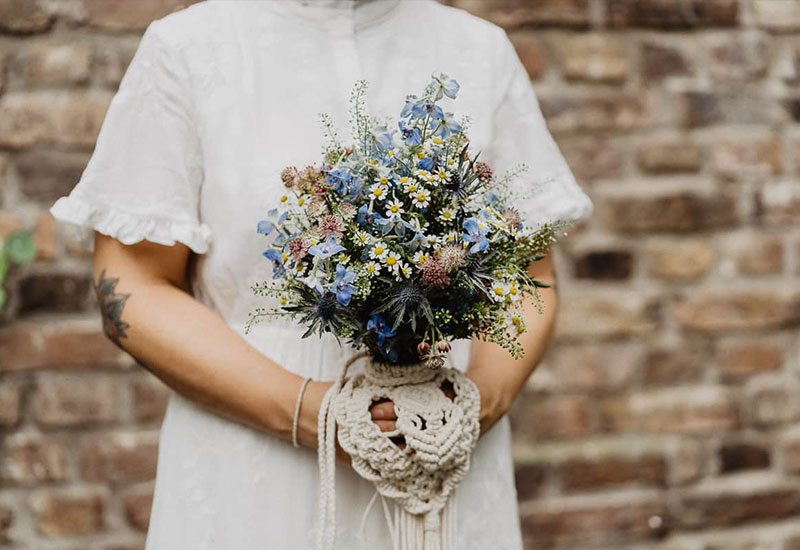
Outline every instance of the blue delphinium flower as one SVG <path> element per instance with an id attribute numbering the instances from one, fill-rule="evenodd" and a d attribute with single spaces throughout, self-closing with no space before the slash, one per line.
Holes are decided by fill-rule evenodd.
<path id="1" fill-rule="evenodd" d="M 335 236 L 331 235 L 323 242 L 309 248 L 308 251 L 311 255 L 321 259 L 326 259 L 346 249 L 339 244 Z"/>
<path id="2" fill-rule="evenodd" d="M 257 232 L 264 235 L 268 235 L 277 228 L 278 228 L 285 222 L 288 217 L 288 211 L 283 211 L 277 219 L 275 219 L 278 214 L 277 208 L 272 208 L 267 213 L 267 219 L 260 220 L 257 225 Z"/>
<path id="3" fill-rule="evenodd" d="M 352 294 L 356 291 L 356 287 L 352 283 L 355 277 L 355 272 L 346 269 L 344 265 L 340 264 L 337 264 L 335 279 L 331 286 L 331 290 L 335 292 L 337 300 L 341 305 L 346 306 L 349 304 Z"/>
<path id="4" fill-rule="evenodd" d="M 421 140 L 419 129 L 415 127 L 409 127 L 405 125 L 403 121 L 398 121 L 398 125 L 400 129 L 403 141 L 405 145 L 418 145 Z"/>
<path id="5" fill-rule="evenodd" d="M 347 192 L 352 176 L 349 171 L 342 169 L 336 169 L 328 172 L 326 180 L 328 184 L 336 193 L 342 195 Z"/>
<path id="6" fill-rule="evenodd" d="M 427 246 L 428 242 L 427 237 L 423 233 L 419 232 L 415 232 L 414 236 L 409 240 L 403 243 L 407 248 L 413 252 L 417 251 L 419 248 Z"/>
<path id="7" fill-rule="evenodd" d="M 273 280 L 281 276 L 285 273 L 285 268 L 282 262 L 282 254 L 273 248 L 269 248 L 262 253 L 264 256 L 272 262 L 273 270 Z"/>
<path id="8" fill-rule="evenodd" d="M 364 204 L 358 209 L 357 218 L 359 225 L 364 226 L 370 226 L 375 223 L 383 219 L 379 212 L 371 212 L 367 204 Z"/>
<path id="9" fill-rule="evenodd" d="M 429 99 L 423 99 L 415 104 L 412 108 L 412 112 L 416 118 L 423 118 L 430 114 L 431 114 L 434 120 L 442 119 L 444 115 L 443 109 Z"/>
<path id="10" fill-rule="evenodd" d="M 405 229 L 411 227 L 401 216 L 398 212 L 388 217 L 383 217 L 375 220 L 375 224 L 379 226 L 383 235 L 386 235 L 392 231 L 397 235 L 402 237 L 405 233 Z"/>
<path id="11" fill-rule="evenodd" d="M 380 314 L 374 313 L 369 318 L 366 326 L 367 330 L 373 330 L 376 332 L 378 345 L 382 350 L 385 345 L 385 339 L 393 337 L 396 335 L 396 331 L 389 326 Z"/>
<path id="12" fill-rule="evenodd" d="M 447 74 L 441 72 L 432 74 L 433 81 L 432 84 L 435 90 L 435 100 L 442 99 L 442 95 L 445 95 L 450 98 L 454 99 L 460 87 L 458 83 L 455 79 L 449 79 Z"/>
<path id="13" fill-rule="evenodd" d="M 400 116 L 401 118 L 405 118 L 410 117 L 413 113 L 413 109 L 417 102 L 417 96 L 413 94 L 406 95 L 405 103 L 401 111 Z"/>
<path id="14" fill-rule="evenodd" d="M 455 119 L 452 112 L 446 112 L 433 133 L 444 139 L 448 138 L 450 135 L 459 133 L 462 131 L 462 127 Z"/>
<path id="15" fill-rule="evenodd" d="M 462 236 L 463 241 L 475 243 L 468 249 L 473 253 L 486 250 L 489 246 L 489 242 L 487 236 L 489 230 L 487 226 L 481 223 L 478 219 L 472 217 L 466 219 L 463 224 L 463 228 L 465 232 Z"/>

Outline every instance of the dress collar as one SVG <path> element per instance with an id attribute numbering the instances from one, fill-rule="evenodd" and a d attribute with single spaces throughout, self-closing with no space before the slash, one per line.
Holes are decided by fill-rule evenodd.
<path id="1" fill-rule="evenodd" d="M 277 12 L 316 27 L 323 27 L 338 32 L 345 33 L 360 29 L 385 18 L 402 3 L 411 0 L 252 0 L 260 3 Z"/>

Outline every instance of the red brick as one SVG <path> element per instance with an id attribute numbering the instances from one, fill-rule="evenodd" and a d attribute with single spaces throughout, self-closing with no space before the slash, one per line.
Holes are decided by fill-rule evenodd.
<path id="1" fill-rule="evenodd" d="M 679 173 L 686 173 L 697 172 L 702 164 L 703 152 L 697 144 L 684 138 L 679 140 L 675 139 L 662 139 L 646 143 L 638 151 L 638 164 L 643 171 L 656 174 Z"/>
<path id="2" fill-rule="evenodd" d="M 791 423 L 800 419 L 800 386 L 772 381 L 749 388 L 748 397 L 746 401 L 749 411 L 750 423 L 759 427 Z"/>
<path id="3" fill-rule="evenodd" d="M 565 340 L 592 338 L 616 338 L 630 336 L 637 336 L 653 332 L 657 327 L 657 313 L 655 304 L 646 300 L 632 297 L 616 299 L 612 297 L 574 296 L 571 300 L 565 301 L 560 308 L 559 316 L 556 326 L 556 332 L 559 338 Z"/>
<path id="4" fill-rule="evenodd" d="M 32 33 L 45 31 L 49 29 L 53 21 L 51 14 L 45 8 L 43 0 L 0 0 L 0 30 L 15 33 Z"/>
<path id="5" fill-rule="evenodd" d="M 783 271 L 785 262 L 784 246 L 781 238 L 768 236 L 761 236 L 738 242 L 736 260 L 738 271 L 744 275 L 754 276 L 779 274 Z"/>
<path id="6" fill-rule="evenodd" d="M 782 469 L 789 474 L 800 474 L 800 429 L 795 427 L 782 434 L 779 438 L 779 446 L 781 459 Z"/>
<path id="7" fill-rule="evenodd" d="M 741 424 L 736 401 L 730 393 L 720 387 L 696 387 L 694 388 L 673 388 L 634 394 L 627 397 L 608 399 L 602 405 L 603 425 L 610 431 L 649 433 L 676 433 L 699 434 L 736 429 Z"/>
<path id="8" fill-rule="evenodd" d="M 626 233 L 659 232 L 689 232 L 731 227 L 737 220 L 735 199 L 731 194 L 709 195 L 686 191 L 671 195 L 653 196 L 628 196 L 611 199 L 601 205 L 600 214 L 605 226 L 612 230 Z"/>
<path id="9" fill-rule="evenodd" d="M 135 529 L 142 532 L 146 532 L 148 527 L 151 512 L 153 495 L 151 491 L 136 490 L 131 492 L 124 496 L 123 501 L 126 519 L 129 525 Z"/>
<path id="10" fill-rule="evenodd" d="M 637 348 L 618 344 L 602 344 L 592 343 L 584 345 L 563 345 L 554 349 L 551 362 L 552 368 L 547 371 L 551 376 L 556 390 L 603 391 L 614 391 L 626 388 L 631 384 L 639 368 L 639 352 Z"/>
<path id="11" fill-rule="evenodd" d="M 563 94 L 553 95 L 540 94 L 539 98 L 542 111 L 548 123 L 548 128 L 555 133 L 569 133 L 584 134 L 588 132 L 603 133 L 630 131 L 648 126 L 651 122 L 651 109 L 649 96 L 618 91 L 612 94 L 606 93 L 596 93 L 587 97 Z"/>
<path id="12" fill-rule="evenodd" d="M 712 157 L 715 173 L 720 177 L 727 180 L 732 180 L 759 178 L 782 174 L 784 170 L 783 148 L 779 140 L 775 138 L 756 139 L 738 140 L 726 139 L 715 144 L 712 151 Z"/>
<path id="13" fill-rule="evenodd" d="M 743 470 L 764 469 L 769 467 L 771 463 L 771 457 L 769 447 L 764 443 L 741 441 L 733 441 L 724 443 L 720 448 L 719 453 L 720 472 L 725 473 L 735 472 Z"/>
<path id="14" fill-rule="evenodd" d="M 129 366 L 134 364 L 132 357 L 112 343 L 102 332 L 100 320 L 94 321 L 72 321 L 52 322 L 45 325 L 32 322 L 19 322 L 9 327 L 0 329 L 0 372 L 37 369 L 86 368 L 98 367 Z"/>
<path id="15" fill-rule="evenodd" d="M 776 292 L 743 290 L 738 292 L 705 291 L 690 297 L 678 300 L 674 307 L 674 313 L 682 328 L 686 331 L 712 333 L 769 328 L 791 327 L 800 324 L 800 296 L 782 295 Z"/>
<path id="16" fill-rule="evenodd" d="M 50 261 L 55 258 L 56 244 L 55 218 L 47 211 L 43 211 L 37 216 L 35 227 L 32 233 L 33 240 L 37 248 L 36 261 Z"/>
<path id="17" fill-rule="evenodd" d="M 26 313 L 36 311 L 71 312 L 86 310 L 90 304 L 95 305 L 92 287 L 91 273 L 33 272 L 22 277 L 19 283 L 18 291 L 20 299 L 20 313 Z"/>
<path id="18" fill-rule="evenodd" d="M 687 382 L 698 381 L 702 378 L 705 355 L 701 350 L 685 347 L 680 349 L 658 348 L 648 351 L 643 360 L 642 371 L 642 382 L 647 385 L 674 385 Z"/>
<path id="19" fill-rule="evenodd" d="M 800 5 L 794 2 L 776 2 L 772 0 L 753 0 L 751 4 L 756 25 L 767 30 L 779 32 L 791 32 L 800 30 Z"/>
<path id="20" fill-rule="evenodd" d="M 33 92 L 18 92 L 8 93 L 0 98 L 0 146 L 15 148 L 20 148 L 37 144 L 52 144 L 90 148 L 94 145 L 111 98 L 110 93 L 97 91 L 78 93 L 44 90 Z"/>
<path id="21" fill-rule="evenodd" d="M 30 434 L 20 433 L 7 437 L 4 441 L 5 454 L 0 473 L 4 483 L 27 485 L 34 485 L 42 483 L 62 481 L 66 478 L 69 458 L 67 448 L 57 441 Z"/>
<path id="22" fill-rule="evenodd" d="M 538 0 L 534 3 L 522 3 L 511 0 L 451 0 L 451 4 L 456 7 L 461 8 L 501 26 L 508 28 L 513 28 L 525 26 L 549 26 L 554 25 L 572 27 L 586 27 L 589 22 L 589 0 Z"/>
<path id="23" fill-rule="evenodd" d="M 160 18 L 170 13 L 182 9 L 198 0 L 140 0 L 134 3 L 124 0 L 85 0 L 88 17 L 88 23 L 92 26 L 113 31 L 143 30 L 150 21 Z"/>
<path id="24" fill-rule="evenodd" d="M 518 498 L 522 500 L 530 499 L 538 497 L 541 493 L 547 478 L 547 469 L 541 465 L 537 464 L 520 464 L 515 466 L 515 484 L 518 494 Z"/>
<path id="25" fill-rule="evenodd" d="M 577 257 L 574 264 L 574 277 L 581 278 L 600 280 L 624 280 L 629 279 L 632 273 L 634 260 L 631 252 L 624 250 L 601 250 L 597 251 L 589 251 Z"/>
<path id="26" fill-rule="evenodd" d="M 581 396 L 556 396 L 543 398 L 535 397 L 528 398 L 523 394 L 514 404 L 510 413 L 511 424 L 521 436 L 536 439 L 571 439 L 583 437 L 592 431 L 592 418 L 593 414 L 590 401 L 586 398 Z"/>
<path id="27" fill-rule="evenodd" d="M 671 77 L 691 76 L 694 72 L 694 68 L 684 52 L 680 49 L 671 45 L 649 42 L 642 45 L 640 59 L 640 70 L 646 81 L 658 82 Z"/>
<path id="28" fill-rule="evenodd" d="M 31 498 L 38 532 L 47 537 L 62 537 L 88 535 L 101 532 L 105 529 L 105 517 L 106 500 L 102 493 L 94 491 L 61 490 L 57 491 L 37 493 Z"/>
<path id="29" fill-rule="evenodd" d="M 69 193 L 79 180 L 88 161 L 87 153 L 35 149 L 18 154 L 15 158 L 15 168 L 20 178 L 21 190 L 26 197 L 32 200 L 47 203 L 53 202 L 61 196 Z"/>
<path id="30" fill-rule="evenodd" d="M 9 508 L 4 505 L 0 504 L 0 544 L 10 544 L 12 541 L 11 536 L 9 532 L 13 524 L 14 516 L 12 509 Z"/>
<path id="31" fill-rule="evenodd" d="M 677 241 L 653 243 L 647 250 L 650 261 L 648 270 L 651 277 L 673 282 L 682 282 L 695 280 L 708 273 L 714 264 L 715 258 L 714 252 L 711 247 L 705 240 L 682 239 Z"/>
<path id="32" fill-rule="evenodd" d="M 665 457 L 658 454 L 643 454 L 639 456 L 613 455 L 600 456 L 594 459 L 571 459 L 562 464 L 560 468 L 562 483 L 565 490 L 570 491 L 581 491 L 615 486 L 636 485 L 641 484 L 662 486 L 666 484 L 667 468 Z"/>
<path id="33" fill-rule="evenodd" d="M 794 181 L 785 181 L 783 182 L 771 182 L 762 184 L 758 189 L 754 198 L 755 216 L 758 221 L 771 225 L 800 224 L 800 190 Z"/>
<path id="34" fill-rule="evenodd" d="M 146 432 L 119 432 L 100 436 L 87 438 L 81 443 L 81 468 L 84 479 L 91 481 L 130 482 L 151 480 L 155 478 L 158 449 L 158 434 Z"/>
<path id="35" fill-rule="evenodd" d="M 19 423 L 21 416 L 21 397 L 22 387 L 18 384 L 8 382 L 0 379 L 0 426 L 7 427 L 13 427 Z"/>
<path id="36" fill-rule="evenodd" d="M 607 0 L 606 15 L 608 24 L 613 27 L 633 26 L 638 27 L 651 27 L 665 29 L 685 29 L 695 27 L 722 26 L 734 26 L 738 24 L 739 16 L 738 4 L 736 0 Z"/>
<path id="37" fill-rule="evenodd" d="M 722 348 L 719 353 L 719 364 L 723 378 L 727 380 L 733 380 L 779 369 L 782 362 L 782 355 L 780 349 L 771 344 L 756 342 L 749 343 L 738 343 Z"/>
<path id="38" fill-rule="evenodd" d="M 764 96 L 743 90 L 735 92 L 688 92 L 684 94 L 685 107 L 684 122 L 685 126 L 692 128 L 706 127 L 715 124 L 762 124 L 766 125 L 778 122 L 786 116 L 785 110 L 774 101 L 764 101 Z"/>
<path id="39" fill-rule="evenodd" d="M 769 44 L 763 36 L 755 35 L 736 35 L 720 37 L 714 40 L 709 50 L 710 58 L 709 70 L 713 79 L 726 83 L 745 82 L 759 79 L 765 76 L 769 67 L 770 51 Z"/>
<path id="40" fill-rule="evenodd" d="M 118 382 L 110 378 L 88 377 L 76 378 L 51 377 L 39 380 L 34 398 L 35 419 L 42 425 L 51 428 L 98 425 L 110 423 L 117 419 Z"/>
<path id="41" fill-rule="evenodd" d="M 624 42 L 614 37 L 597 34 L 586 34 L 558 38 L 554 43 L 558 50 L 563 76 L 568 80 L 576 81 L 607 82 L 616 83 L 624 81 L 628 74 L 628 62 Z"/>
<path id="42" fill-rule="evenodd" d="M 749 484 L 743 487 L 735 487 L 727 490 L 722 486 L 705 488 L 685 493 L 681 500 L 680 510 L 676 520 L 683 529 L 707 529 L 715 527 L 736 526 L 759 521 L 772 521 L 794 517 L 800 513 L 800 490 L 788 487 L 760 487 Z"/>
<path id="43" fill-rule="evenodd" d="M 17 73 L 17 77 L 28 86 L 51 86 L 83 84 L 87 83 L 90 77 L 92 50 L 91 44 L 87 42 L 49 42 L 36 42 L 22 48 L 15 58 L 12 67 L 12 73 Z"/>
<path id="44" fill-rule="evenodd" d="M 582 503 L 573 505 L 568 502 L 558 505 L 545 501 L 532 512 L 523 514 L 522 521 L 523 533 L 526 542 L 533 548 L 549 548 L 553 547 L 578 549 L 601 548 L 618 548 L 620 544 L 647 539 L 660 538 L 669 522 L 668 510 L 664 504 L 657 500 L 646 500 L 634 501 L 630 499 L 623 503 L 612 503 L 605 497 L 594 505 Z"/>
<path id="45" fill-rule="evenodd" d="M 559 145 L 573 173 L 578 180 L 585 183 L 600 179 L 612 178 L 618 178 L 622 176 L 624 167 L 624 153 L 620 145 L 611 139 L 598 139 L 593 137 L 571 136 L 565 136 L 559 140 Z"/>

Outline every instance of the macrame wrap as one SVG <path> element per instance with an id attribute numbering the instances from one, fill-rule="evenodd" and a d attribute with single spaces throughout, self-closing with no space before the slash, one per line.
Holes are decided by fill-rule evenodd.
<path id="1" fill-rule="evenodd" d="M 324 396 L 318 419 L 318 453 L 320 476 L 318 550 L 333 550 L 335 535 L 335 449 L 337 426 L 339 444 L 350 456 L 353 469 L 364 478 L 374 483 L 376 491 L 362 518 L 362 534 L 367 515 L 376 497 L 380 495 L 395 550 L 456 550 L 456 513 L 455 490 L 468 471 L 471 454 L 480 434 L 479 415 L 480 398 L 477 386 L 461 372 L 453 368 L 431 369 L 422 365 L 391 365 L 368 360 L 363 373 L 347 378 L 346 373 L 349 366 L 358 359 L 369 355 L 363 352 L 346 359 L 337 380 Z M 382 432 L 371 418 L 370 409 L 373 402 L 387 397 L 393 401 L 397 418 L 395 431 Z M 443 383 L 451 382 L 455 395 L 452 400 L 443 393 Z M 403 435 L 406 447 L 402 450 L 389 438 Z M 394 512 L 389 512 L 386 497 L 394 502 Z"/>

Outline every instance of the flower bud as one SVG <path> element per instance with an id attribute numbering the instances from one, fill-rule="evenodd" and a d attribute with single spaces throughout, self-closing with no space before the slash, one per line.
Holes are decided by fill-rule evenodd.
<path id="1" fill-rule="evenodd" d="M 436 348 L 438 352 L 442 353 L 446 353 L 450 351 L 451 350 L 451 346 L 449 342 L 444 340 L 443 340 L 436 342 Z"/>
<path id="2" fill-rule="evenodd" d="M 430 353 L 431 347 L 431 345 L 427 342 L 423 341 L 418 344 L 417 348 L 418 354 L 421 359 L 423 358 Z"/>

